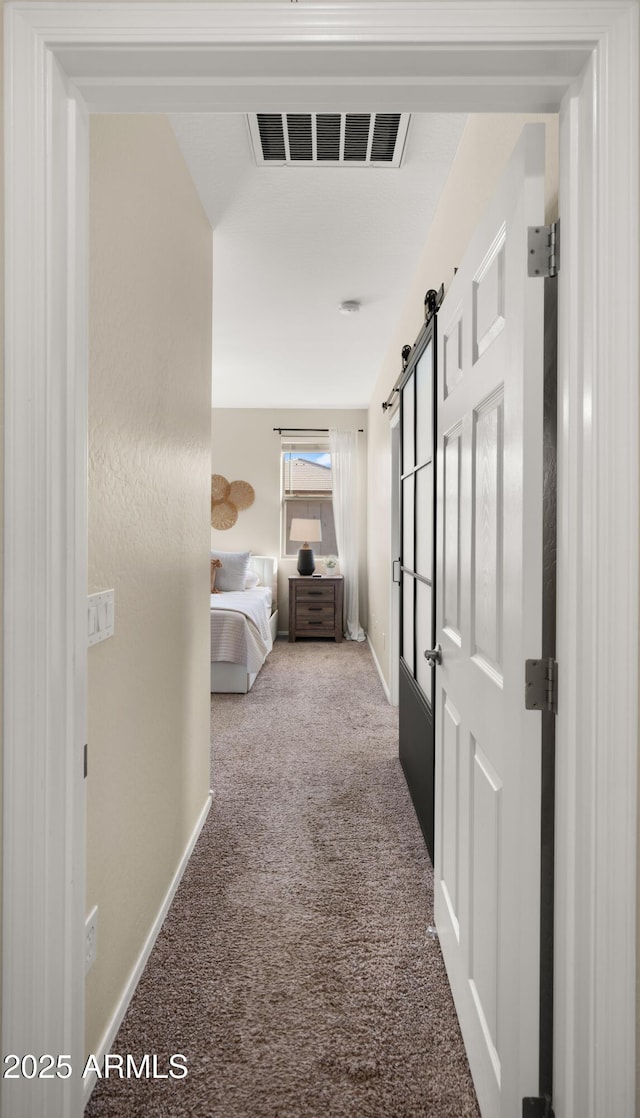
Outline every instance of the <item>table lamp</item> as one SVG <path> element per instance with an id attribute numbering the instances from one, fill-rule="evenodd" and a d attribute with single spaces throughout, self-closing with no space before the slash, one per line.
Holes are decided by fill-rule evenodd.
<path id="1" fill-rule="evenodd" d="M 295 519 L 291 521 L 290 536 L 291 541 L 304 541 L 298 552 L 297 570 L 301 576 L 311 576 L 315 569 L 314 553 L 309 543 L 322 541 L 321 522 L 317 519 Z"/>

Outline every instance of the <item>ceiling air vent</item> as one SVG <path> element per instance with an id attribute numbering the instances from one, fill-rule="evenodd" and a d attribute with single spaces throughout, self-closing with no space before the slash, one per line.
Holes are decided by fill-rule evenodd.
<path id="1" fill-rule="evenodd" d="M 287 165 L 400 167 L 410 115 L 397 113 L 260 113 L 248 116 L 249 127 L 254 155 L 258 165 L 271 166 Z"/>

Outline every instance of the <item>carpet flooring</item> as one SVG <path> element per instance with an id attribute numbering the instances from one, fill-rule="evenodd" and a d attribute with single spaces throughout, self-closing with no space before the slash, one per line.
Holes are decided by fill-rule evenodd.
<path id="1" fill-rule="evenodd" d="M 137 1056 L 155 1052 L 160 1070 L 166 1071 L 170 1053 L 184 1053 L 189 1071 L 185 1079 L 110 1079 L 97 1082 L 85 1118 L 477 1118 L 479 1113 L 438 942 L 427 933 L 434 916 L 432 870 L 397 757 L 397 713 L 386 702 L 367 644 L 278 641 L 249 695 L 212 697 L 212 809 L 112 1050 Z"/>

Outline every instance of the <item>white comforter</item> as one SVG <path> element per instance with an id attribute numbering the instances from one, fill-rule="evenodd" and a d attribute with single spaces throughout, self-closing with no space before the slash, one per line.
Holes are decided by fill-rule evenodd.
<path id="1" fill-rule="evenodd" d="M 258 673 L 272 647 L 272 640 L 269 622 L 271 595 L 265 588 L 259 587 L 254 590 L 249 590 L 211 595 L 211 662 L 227 662 L 246 665 L 248 673 Z"/>

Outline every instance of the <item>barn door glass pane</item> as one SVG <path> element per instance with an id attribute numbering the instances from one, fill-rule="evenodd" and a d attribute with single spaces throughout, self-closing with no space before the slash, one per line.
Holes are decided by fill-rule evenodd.
<path id="1" fill-rule="evenodd" d="M 412 474 L 402 482 L 403 498 L 403 504 L 402 508 L 403 518 L 402 561 L 404 566 L 414 570 L 414 475 Z"/>
<path id="2" fill-rule="evenodd" d="M 431 648 L 432 608 L 432 591 L 431 586 L 416 580 L 416 642 L 417 646 L 416 655 L 416 678 L 430 705 L 432 704 L 432 671 L 424 657 L 424 651 Z"/>
<path id="3" fill-rule="evenodd" d="M 415 513 L 417 529 L 416 534 L 416 572 L 426 578 L 432 579 L 433 549 L 433 468 L 430 464 L 418 470 L 416 474 L 416 509 Z"/>
<path id="4" fill-rule="evenodd" d="M 433 364 L 432 343 L 429 343 L 416 367 L 417 395 L 417 441 L 416 464 L 422 464 L 431 460 L 433 456 Z"/>
<path id="5" fill-rule="evenodd" d="M 415 461 L 415 432 L 414 428 L 415 420 L 414 377 L 413 373 L 402 390 L 402 438 L 403 454 L 402 473 L 405 474 L 413 468 Z"/>
<path id="6" fill-rule="evenodd" d="M 414 642 L 414 577 L 404 573 L 403 578 L 403 617 L 402 640 L 402 655 L 409 669 L 413 674 L 414 666 L 414 654 L 413 650 Z"/>

